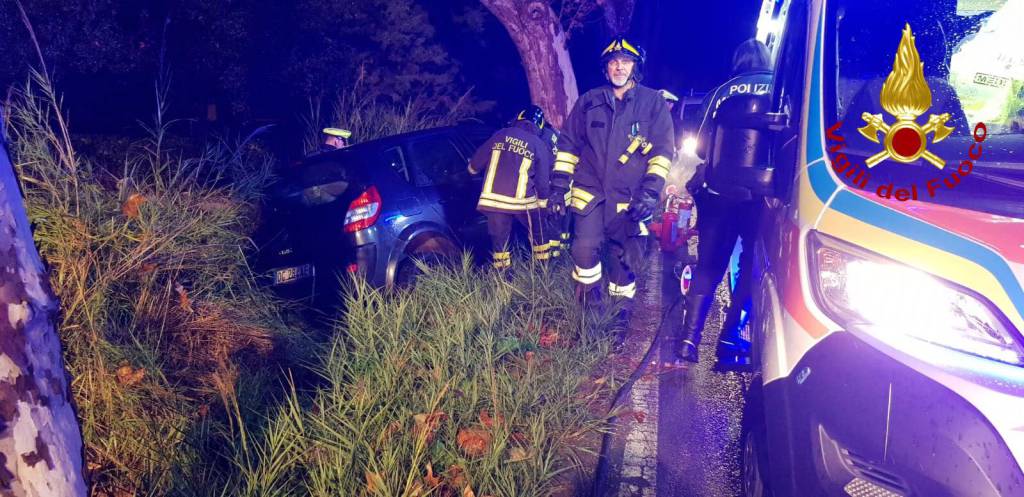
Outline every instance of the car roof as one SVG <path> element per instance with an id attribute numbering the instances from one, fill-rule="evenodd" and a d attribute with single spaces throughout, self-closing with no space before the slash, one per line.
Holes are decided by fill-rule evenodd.
<path id="1" fill-rule="evenodd" d="M 313 155 L 307 159 L 331 159 L 338 160 L 344 157 L 366 153 L 373 153 L 381 149 L 393 147 L 417 138 L 435 135 L 449 135 L 461 130 L 478 129 L 489 129 L 493 127 L 482 124 L 469 123 L 438 127 L 408 132 L 379 138 L 354 144 L 341 150 L 331 151 Z"/>

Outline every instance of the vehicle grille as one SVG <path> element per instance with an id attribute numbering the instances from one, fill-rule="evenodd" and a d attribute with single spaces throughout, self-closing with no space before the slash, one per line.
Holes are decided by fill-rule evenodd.
<path id="1" fill-rule="evenodd" d="M 856 478 L 845 487 L 848 494 L 855 497 L 866 496 L 910 496 L 910 490 L 904 481 L 898 476 L 893 473 L 881 468 L 874 463 L 846 449 L 840 449 L 846 464 L 861 478 Z M 862 493 L 852 493 L 851 486 L 857 491 Z"/>
<path id="2" fill-rule="evenodd" d="M 902 497 L 901 494 L 896 493 L 868 481 L 859 478 L 855 478 L 843 488 L 850 497 Z"/>

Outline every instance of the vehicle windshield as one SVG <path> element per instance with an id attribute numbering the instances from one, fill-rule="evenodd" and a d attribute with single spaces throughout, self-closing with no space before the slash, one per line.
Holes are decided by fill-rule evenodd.
<path id="1" fill-rule="evenodd" d="M 826 85 L 826 129 L 835 126 L 833 135 L 845 138 L 843 153 L 868 173 L 860 180 L 840 175 L 850 187 L 872 191 L 891 182 L 895 188 L 917 186 L 918 200 L 975 207 L 973 200 L 1009 201 L 1021 204 L 1024 194 L 1024 0 L 938 0 L 924 3 L 918 0 L 841 0 L 829 3 L 826 54 L 837 54 L 826 58 L 825 74 L 834 79 Z M 980 157 L 969 157 L 978 123 L 984 123 L 985 134 Z M 1015 205 L 1001 211 L 1015 215 L 1024 213 L 1024 206 Z M 959 184 L 952 176 L 966 159 L 972 167 L 964 165 Z M 948 178 L 954 187 L 942 184 Z"/>

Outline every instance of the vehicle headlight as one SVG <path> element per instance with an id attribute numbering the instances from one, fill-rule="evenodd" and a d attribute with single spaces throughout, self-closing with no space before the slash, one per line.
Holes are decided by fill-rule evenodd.
<path id="1" fill-rule="evenodd" d="M 899 334 L 982 357 L 1016 365 L 1024 364 L 1020 335 L 985 298 L 966 288 L 858 247 L 850 245 L 812 230 L 809 235 L 810 276 L 816 300 L 824 312 L 839 325 L 847 329 L 855 328 L 886 338 L 886 335 Z"/>

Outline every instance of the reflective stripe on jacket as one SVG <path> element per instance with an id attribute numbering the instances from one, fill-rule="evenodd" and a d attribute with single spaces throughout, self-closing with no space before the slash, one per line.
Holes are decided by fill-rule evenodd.
<path id="1" fill-rule="evenodd" d="M 572 208 L 581 213 L 588 212 L 603 201 L 614 215 L 616 204 L 629 203 L 642 187 L 660 193 L 670 168 L 674 153 L 673 126 L 667 105 L 657 91 L 640 85 L 627 91 L 621 101 L 615 98 L 611 87 L 606 85 L 588 92 L 578 99 L 561 132 L 552 181 L 554 185 L 567 189 L 572 181 Z"/>
<path id="2" fill-rule="evenodd" d="M 483 186 L 478 203 L 478 211 L 517 212 L 540 207 L 549 194 L 549 177 L 553 159 L 550 143 L 545 143 L 538 134 L 536 124 L 520 121 L 507 128 L 500 130 L 478 148 L 469 165 L 469 171 L 474 174 L 486 172 Z"/>

